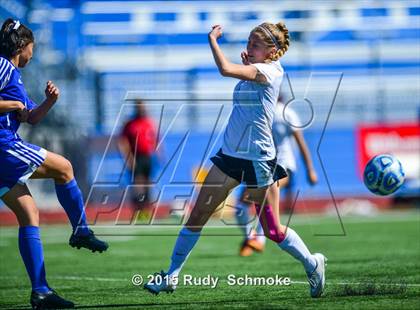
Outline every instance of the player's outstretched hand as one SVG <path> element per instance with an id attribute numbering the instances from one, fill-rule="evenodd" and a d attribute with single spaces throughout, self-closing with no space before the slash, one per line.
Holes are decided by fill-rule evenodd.
<path id="1" fill-rule="evenodd" d="M 245 65 L 250 65 L 249 59 L 248 56 L 247 51 L 243 51 L 241 54 L 242 63 Z"/>
<path id="2" fill-rule="evenodd" d="M 209 38 L 212 39 L 216 39 L 216 40 L 221 37 L 223 33 L 222 31 L 222 27 L 219 25 L 214 25 L 213 27 L 212 25 L 212 29 L 209 33 Z"/>
<path id="3" fill-rule="evenodd" d="M 51 102 L 51 103 L 55 103 L 57 100 L 59 96 L 59 91 L 58 87 L 56 87 L 52 81 L 48 81 L 45 89 L 45 93 L 47 100 Z"/>

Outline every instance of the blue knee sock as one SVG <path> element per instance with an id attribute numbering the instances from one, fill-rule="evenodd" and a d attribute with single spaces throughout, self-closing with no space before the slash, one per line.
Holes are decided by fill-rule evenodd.
<path id="1" fill-rule="evenodd" d="M 32 226 L 19 227 L 19 250 L 32 284 L 32 290 L 39 293 L 45 293 L 50 291 L 46 278 L 44 263 L 43 250 L 39 232 L 39 227 Z"/>
<path id="2" fill-rule="evenodd" d="M 69 182 L 65 184 L 55 184 L 56 193 L 59 201 L 62 206 L 67 214 L 72 226 L 74 234 L 83 235 L 87 235 L 89 232 L 84 209 L 84 204 L 82 194 L 79 188 L 75 179 L 74 179 Z"/>
<path id="3" fill-rule="evenodd" d="M 197 242 L 200 236 L 201 232 L 196 232 L 192 231 L 185 227 L 180 231 L 171 257 L 171 264 L 169 269 L 167 273 L 171 276 L 177 277 L 184 263 L 188 257 L 193 248 Z"/>

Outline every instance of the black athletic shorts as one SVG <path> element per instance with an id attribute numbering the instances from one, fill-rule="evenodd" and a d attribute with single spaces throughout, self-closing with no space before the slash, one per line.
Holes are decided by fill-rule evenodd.
<path id="1" fill-rule="evenodd" d="M 241 183 L 245 183 L 250 188 L 259 188 L 268 186 L 281 179 L 287 177 L 287 173 L 284 168 L 276 163 L 276 159 L 265 161 L 255 161 L 233 157 L 223 154 L 220 149 L 214 157 L 210 158 L 214 165 L 227 175 Z"/>

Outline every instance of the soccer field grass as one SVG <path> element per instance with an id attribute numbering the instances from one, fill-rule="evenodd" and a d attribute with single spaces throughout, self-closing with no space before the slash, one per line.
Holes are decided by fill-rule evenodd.
<path id="1" fill-rule="evenodd" d="M 178 229 L 170 228 L 164 230 L 159 228 L 126 230 L 131 233 L 135 232 L 137 236 L 102 236 L 111 243 L 109 251 L 101 254 L 69 248 L 68 244 L 69 226 L 42 226 L 47 276 L 51 285 L 64 297 L 75 302 L 78 308 L 147 309 L 212 309 L 227 308 L 284 309 L 418 309 L 420 302 L 420 221 L 419 212 L 388 213 L 370 218 L 352 217 L 343 218 L 346 236 L 317 236 L 317 234 L 342 234 L 341 226 L 335 218 L 297 216 L 292 219 L 291 225 L 302 237 L 313 252 L 320 251 L 328 257 L 326 292 L 320 299 L 310 299 L 302 266 L 272 243 L 268 244 L 264 253 L 245 258 L 237 256 L 240 239 L 238 228 L 207 228 L 183 269 L 183 274 L 203 277 L 207 275 L 221 278 L 216 288 L 180 285 L 174 294 L 151 295 L 139 286 L 134 286 L 131 281 L 133 274 L 140 274 L 145 278 L 152 273 L 168 267 L 169 259 Z M 17 228 L 0 228 L 1 263 L 0 308 L 21 309 L 28 308 L 30 286 L 17 247 Z M 293 281 L 290 286 L 229 286 L 226 279 L 230 273 L 237 276 L 288 277 Z M 227 236 L 207 236 L 210 234 L 224 234 Z M 144 236 L 146 232 L 158 235 Z"/>

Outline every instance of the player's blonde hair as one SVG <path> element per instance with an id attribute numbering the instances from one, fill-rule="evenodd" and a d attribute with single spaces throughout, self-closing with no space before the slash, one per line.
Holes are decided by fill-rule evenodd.
<path id="1" fill-rule="evenodd" d="M 275 61 L 284 55 L 288 49 L 290 44 L 290 39 L 289 32 L 287 28 L 284 23 L 280 22 L 276 24 L 265 22 L 254 28 L 251 32 L 251 34 L 255 34 L 259 36 L 265 43 L 269 47 L 276 47 L 276 52 L 270 56 L 270 60 Z"/>

